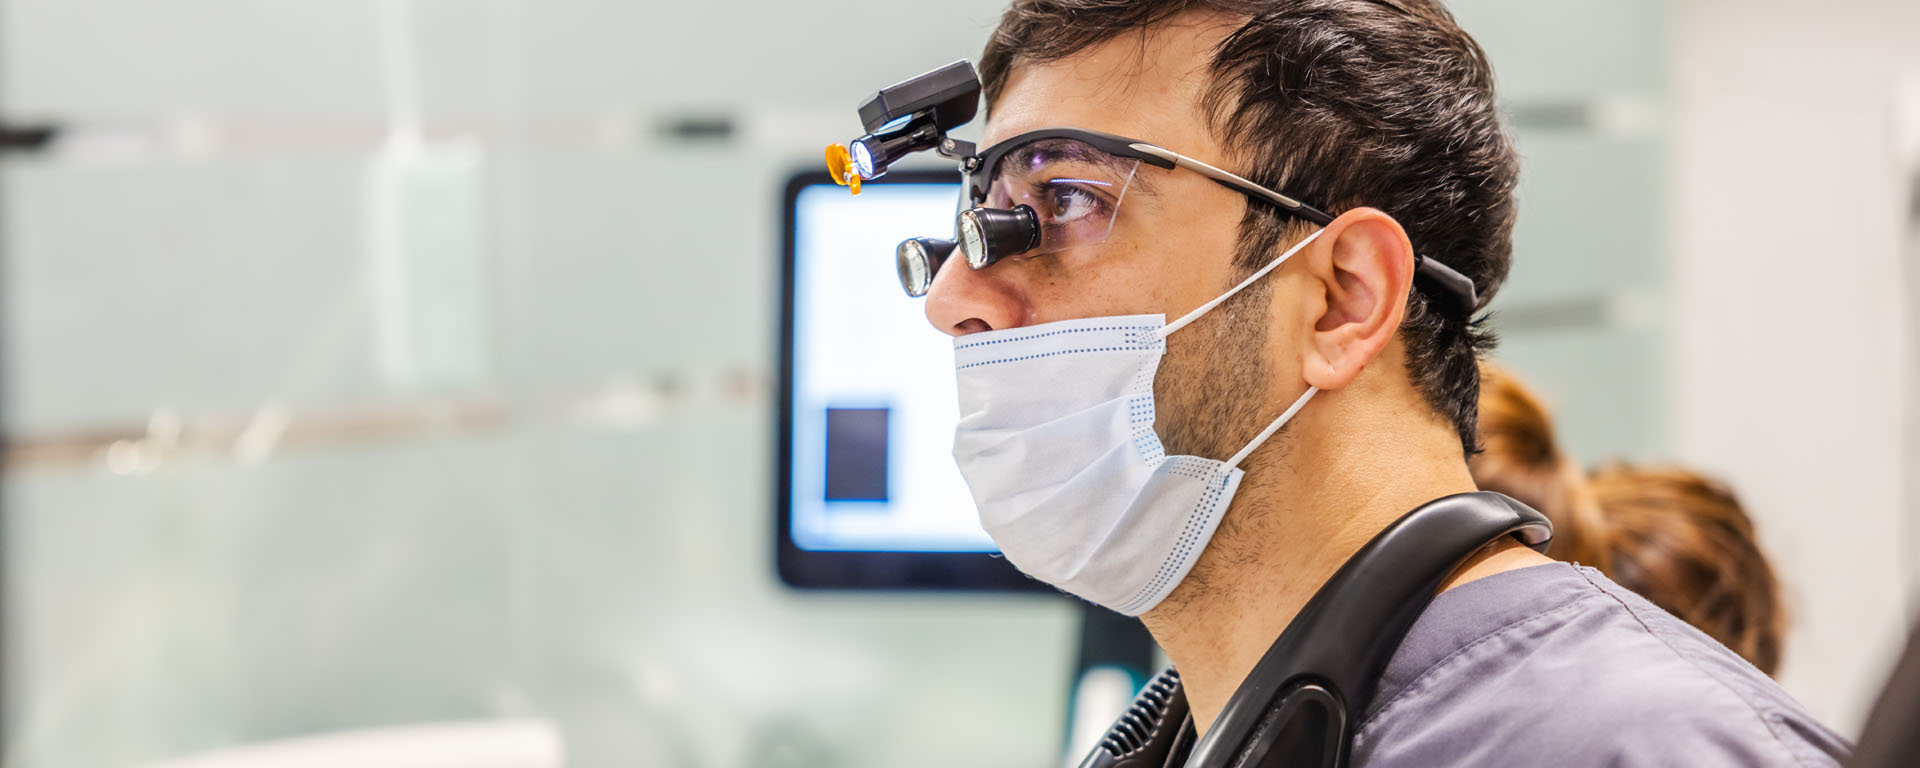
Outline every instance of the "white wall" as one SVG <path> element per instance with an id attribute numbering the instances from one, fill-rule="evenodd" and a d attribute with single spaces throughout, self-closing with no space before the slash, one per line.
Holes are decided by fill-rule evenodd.
<path id="1" fill-rule="evenodd" d="M 1793 622 L 1781 681 L 1817 715 L 1844 732 L 1856 733 L 1902 632 L 1911 573 L 1907 544 L 1913 516 L 1902 473 L 1904 413 L 1912 406 L 1914 380 L 1904 361 L 1910 309 L 1903 278 L 1907 196 L 1897 160 L 1894 111 L 1903 71 L 1920 71 L 1920 5 L 1909 0 L 1832 0 L 1814 7 L 1786 0 L 1687 0 L 1674 5 L 1672 44 L 1672 359 L 1671 442 L 1679 459 L 1728 478 L 1745 498 L 1786 583 Z"/>

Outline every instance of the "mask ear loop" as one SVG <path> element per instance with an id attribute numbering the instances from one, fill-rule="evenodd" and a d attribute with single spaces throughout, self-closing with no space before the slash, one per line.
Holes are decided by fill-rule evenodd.
<path id="1" fill-rule="evenodd" d="M 1289 249 L 1279 257 L 1254 273 L 1228 291 L 1154 332 L 1161 339 L 1193 322 L 1248 286 L 1276 269 L 1313 242 L 1324 232 L 1324 228 L 1314 232 Z M 1247 445 L 1225 463 L 1229 469 L 1235 468 L 1297 414 L 1318 391 L 1317 387 L 1310 385 L 1303 395 Z"/>
<path id="2" fill-rule="evenodd" d="M 1314 232 L 1296 244 L 1276 259 L 1260 269 L 1226 292 L 1156 331 L 1157 336 L 1163 340 L 1172 333 L 1186 326 L 1280 266 L 1317 239 L 1324 232 L 1324 228 Z"/>
<path id="3" fill-rule="evenodd" d="M 1298 413 L 1319 390 L 1314 386 L 1310 385 L 1302 396 L 1295 401 L 1287 410 L 1271 423 L 1252 441 L 1226 462 L 1226 466 L 1230 469 L 1235 468 Z"/>

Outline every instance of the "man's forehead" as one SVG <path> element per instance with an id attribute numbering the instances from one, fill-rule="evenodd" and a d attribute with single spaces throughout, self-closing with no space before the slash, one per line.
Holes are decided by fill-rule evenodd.
<path id="1" fill-rule="evenodd" d="M 1236 20 L 1193 15 L 1180 17 L 1146 29 L 1128 32 L 1065 58 L 1048 62 L 1017 61 L 1011 68 L 1005 85 L 991 108 L 984 138 L 987 145 L 1036 129 L 1062 126 L 1096 130 L 1158 143 L 1188 154 L 1207 153 L 1213 147 L 1200 107 L 1200 99 L 1211 82 L 1209 65 L 1215 45 L 1239 25 Z"/>

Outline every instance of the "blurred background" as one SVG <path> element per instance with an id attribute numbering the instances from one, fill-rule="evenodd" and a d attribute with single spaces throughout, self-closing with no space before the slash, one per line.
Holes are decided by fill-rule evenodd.
<path id="1" fill-rule="evenodd" d="M 774 577 L 771 497 L 782 184 L 860 129 L 852 108 L 875 88 L 979 52 L 1003 0 L 671 3 L 660 0 L 0 0 L 0 387 L 5 446 L 0 748 L 10 766 L 209 765 L 241 744 L 434 724 L 482 729 L 465 742 L 509 765 L 816 766 L 1059 765 L 1079 610 L 1057 596 L 797 592 Z M 1920 269 L 1920 4 L 1900 0 L 1556 0 L 1455 0 L 1449 5 L 1491 53 L 1525 160 L 1515 269 L 1494 305 L 1505 340 L 1498 357 L 1553 401 L 1566 444 L 1582 460 L 1677 460 L 1729 481 L 1743 497 L 1784 583 L 1793 622 L 1780 679 L 1818 718 L 1855 734 L 1907 627 L 1920 568 Z"/>

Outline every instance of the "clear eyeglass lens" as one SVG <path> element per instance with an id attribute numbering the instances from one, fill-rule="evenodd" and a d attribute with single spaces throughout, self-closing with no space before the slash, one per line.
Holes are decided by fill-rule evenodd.
<path id="1" fill-rule="evenodd" d="M 992 170 L 984 207 L 1008 209 L 1027 204 L 1034 209 L 1041 225 L 1041 243 L 1020 257 L 1038 256 L 1105 241 L 1110 235 L 1139 163 L 1139 159 L 1117 157 L 1076 139 L 1042 139 L 1009 150 Z"/>

